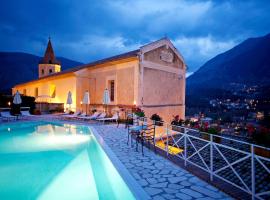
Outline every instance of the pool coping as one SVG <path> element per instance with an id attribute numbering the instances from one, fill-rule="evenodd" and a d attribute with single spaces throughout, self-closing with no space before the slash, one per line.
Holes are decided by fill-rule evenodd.
<path id="1" fill-rule="evenodd" d="M 127 185 L 128 187 L 131 191 L 135 198 L 136 199 L 151 199 L 150 197 L 134 178 L 127 169 L 121 162 L 117 157 L 115 154 L 106 143 L 103 138 L 102 138 L 94 127 L 88 125 L 92 133 L 100 144 L 114 166 Z"/>

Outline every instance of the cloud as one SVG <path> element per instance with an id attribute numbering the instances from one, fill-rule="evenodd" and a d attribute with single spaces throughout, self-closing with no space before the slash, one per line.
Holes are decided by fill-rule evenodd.
<path id="1" fill-rule="evenodd" d="M 175 39 L 173 42 L 177 48 L 181 53 L 184 57 L 190 70 L 192 71 L 197 67 L 198 67 L 211 58 L 218 54 L 228 50 L 233 47 L 237 44 L 237 42 L 233 40 L 227 40 L 223 41 L 214 38 L 210 35 L 203 37 L 187 37 L 183 36 Z M 194 65 L 198 65 L 199 66 L 194 66 Z"/>
<path id="2" fill-rule="evenodd" d="M 127 39 L 120 36 L 112 36 L 90 35 L 82 38 L 80 39 L 82 40 L 69 42 L 58 44 L 57 49 L 58 50 L 63 52 L 63 49 L 65 49 L 64 53 L 65 55 L 69 55 L 69 57 L 75 59 L 79 59 L 86 63 L 97 59 L 100 59 L 129 51 L 137 49 L 142 45 L 139 43 L 130 43 Z M 74 52 L 70 55 L 69 52 Z"/>
<path id="3" fill-rule="evenodd" d="M 264 35 L 270 32 L 270 1 L 262 1 L 242 0 L 236 1 L 226 0 L 222 1 L 208 0 L 119 0 L 81 0 L 79 4 L 77 1 L 60 1 L 50 0 L 42 1 L 30 0 L 24 1 L 10 0 L 1 2 L 0 13 L 0 51 L 22 51 L 39 55 L 43 55 L 49 34 L 51 35 L 54 48 L 57 55 L 66 57 L 83 62 L 87 62 L 135 49 L 142 45 L 167 35 L 183 55 L 189 67 L 189 71 L 194 71 L 210 58 L 230 48 L 249 37 L 255 37 Z"/>

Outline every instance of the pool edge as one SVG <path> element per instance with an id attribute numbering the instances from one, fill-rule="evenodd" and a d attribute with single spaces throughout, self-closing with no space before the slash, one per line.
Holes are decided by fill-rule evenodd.
<path id="1" fill-rule="evenodd" d="M 134 178 L 130 173 L 128 170 L 118 158 L 115 154 L 106 143 L 103 138 L 99 134 L 95 128 L 91 126 L 89 126 L 90 129 L 93 134 L 109 158 L 111 162 L 112 162 L 116 169 L 127 185 L 136 199 L 151 199 L 150 197 Z"/>

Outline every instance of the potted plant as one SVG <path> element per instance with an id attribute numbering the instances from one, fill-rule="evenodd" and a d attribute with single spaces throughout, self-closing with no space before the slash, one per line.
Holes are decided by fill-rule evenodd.
<path id="1" fill-rule="evenodd" d="M 180 119 L 179 115 L 175 115 L 177 116 L 173 116 L 173 118 L 171 122 L 172 128 L 172 130 L 179 131 L 177 132 L 182 132 L 183 130 L 181 129 L 184 129 L 180 127 L 183 126 L 184 122 L 184 120 Z"/>
<path id="2" fill-rule="evenodd" d="M 153 120 L 155 125 L 159 126 L 163 126 L 163 122 L 161 117 L 157 114 L 156 113 L 152 115 L 150 119 Z"/>

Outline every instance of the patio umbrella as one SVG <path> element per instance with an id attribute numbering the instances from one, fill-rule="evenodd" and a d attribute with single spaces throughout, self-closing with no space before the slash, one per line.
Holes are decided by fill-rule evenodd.
<path id="1" fill-rule="evenodd" d="M 22 101 L 20 93 L 19 94 L 18 89 L 14 96 L 13 103 L 14 104 L 16 104 L 17 105 L 22 103 Z"/>
<path id="2" fill-rule="evenodd" d="M 18 91 L 18 89 L 14 96 L 13 100 L 13 104 L 18 105 L 22 103 L 22 101 L 20 93 Z M 20 112 L 20 110 L 19 106 L 17 106 L 15 107 L 18 112 Z"/>
<path id="3" fill-rule="evenodd" d="M 105 113 L 107 109 L 107 106 L 110 102 L 110 97 L 108 89 L 107 88 L 104 90 L 103 99 L 103 103 L 105 106 Z"/>
<path id="4" fill-rule="evenodd" d="M 69 106 L 69 110 L 71 110 L 72 98 L 72 94 L 70 90 L 68 93 L 66 105 L 67 103 Z"/>
<path id="5" fill-rule="evenodd" d="M 83 104 L 85 104 L 86 106 L 86 115 L 87 113 L 87 105 L 89 105 L 90 103 L 90 96 L 88 91 L 86 91 L 84 95 L 84 97 L 82 103 Z"/>

